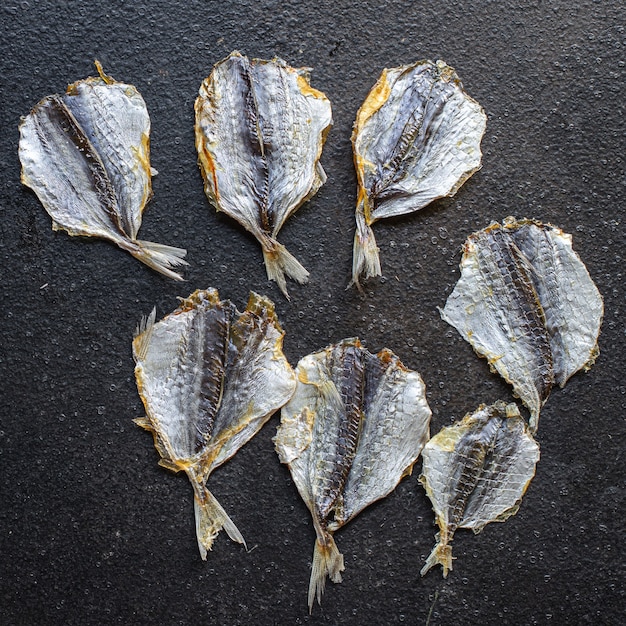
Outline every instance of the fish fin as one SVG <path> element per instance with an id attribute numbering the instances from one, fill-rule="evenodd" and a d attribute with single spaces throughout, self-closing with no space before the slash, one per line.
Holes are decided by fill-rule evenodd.
<path id="1" fill-rule="evenodd" d="M 315 598 L 321 605 L 321 600 L 324 590 L 327 575 L 333 582 L 338 583 L 342 581 L 341 572 L 345 569 L 343 556 L 339 551 L 333 538 L 330 534 L 325 533 L 323 543 L 316 539 L 314 550 L 311 575 L 308 594 L 308 598 L 309 612 L 311 613 Z"/>
<path id="2" fill-rule="evenodd" d="M 452 547 L 447 543 L 442 541 L 438 541 L 420 572 L 421 576 L 423 576 L 433 567 L 439 563 L 443 569 L 443 577 L 446 578 L 449 571 L 453 570 L 452 563 Z"/>
<path id="3" fill-rule="evenodd" d="M 329 374 L 327 378 L 322 378 L 320 383 L 315 385 L 318 391 L 322 397 L 326 405 L 332 410 L 340 414 L 344 414 L 346 410 L 340 393 L 332 379 L 331 379 Z"/>
<path id="4" fill-rule="evenodd" d="M 268 278 L 275 281 L 287 299 L 289 298 L 286 286 L 285 275 L 291 278 L 300 284 L 304 284 L 308 282 L 309 273 L 299 262 L 285 247 L 274 239 L 268 238 L 263 244 L 263 254 Z"/>
<path id="5" fill-rule="evenodd" d="M 158 461 L 158 465 L 172 472 L 177 473 L 183 469 L 177 462 L 167 458 L 168 457 L 163 457 Z M 164 454 L 166 452 L 161 445 L 161 449 L 158 448 L 159 443 L 154 445 L 160 450 L 162 449 Z"/>
<path id="6" fill-rule="evenodd" d="M 102 65 L 98 59 L 94 59 L 94 64 L 99 75 L 101 79 L 105 84 L 110 85 L 116 82 L 112 77 L 107 75 L 104 71 Z"/>
<path id="7" fill-rule="evenodd" d="M 196 526 L 196 531 L 199 549 L 202 559 L 206 561 L 207 551 L 211 549 L 214 540 L 222 528 L 226 531 L 230 538 L 234 541 L 242 544 L 246 547 L 245 540 L 233 522 L 213 495 L 205 487 L 199 487 L 196 491 L 194 499 L 194 503 Z"/>
<path id="8" fill-rule="evenodd" d="M 155 306 L 148 316 L 143 316 L 137 327 L 135 332 L 133 345 L 135 353 L 135 359 L 139 361 L 144 360 L 147 354 L 148 347 L 150 343 L 153 328 L 155 324 L 156 316 L 156 308 Z"/>
<path id="9" fill-rule="evenodd" d="M 153 269 L 170 278 L 183 281 L 182 276 L 171 269 L 182 265 L 189 265 L 184 259 L 187 250 L 152 242 L 138 240 L 134 242 L 139 246 L 135 249 L 129 250 L 132 255 Z"/>
<path id="10" fill-rule="evenodd" d="M 140 427 L 151 432 L 153 431 L 153 429 L 150 420 L 145 416 L 143 417 L 135 418 L 134 417 L 133 422 Z"/>
<path id="11" fill-rule="evenodd" d="M 359 281 L 360 276 L 363 274 L 365 279 L 381 275 L 381 269 L 378 249 L 372 228 L 366 223 L 362 216 L 357 215 L 357 229 L 355 233 L 353 248 L 353 256 L 352 279 L 348 286 L 355 285 L 360 291 L 362 290 Z"/>

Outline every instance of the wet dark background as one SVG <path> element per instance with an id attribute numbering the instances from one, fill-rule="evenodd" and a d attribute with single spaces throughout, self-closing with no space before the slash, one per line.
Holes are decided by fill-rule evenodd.
<path id="1" fill-rule="evenodd" d="M 0 439 L 0 611 L 2 624 L 386 624 L 618 624 L 624 615 L 624 326 L 624 4 L 617 2 L 483 2 L 363 2 L 113 2 L 6 1 L 0 10 L 0 78 L 2 92 L 0 150 L 0 224 L 3 273 Z M 370 349 L 391 348 L 426 380 L 434 433 L 484 402 L 511 398 L 510 390 L 437 314 L 457 280 L 461 246 L 468 234 L 510 214 L 552 222 L 573 235 L 574 245 L 606 300 L 598 363 L 552 395 L 543 411 L 539 434 L 542 459 L 519 513 L 504 524 L 490 524 L 479 537 L 460 531 L 454 541 L 455 566 L 447 581 L 437 569 L 422 579 L 418 572 L 434 543 L 433 513 L 414 472 L 390 497 L 364 511 L 336 536 L 347 565 L 342 585 L 328 584 L 323 603 L 308 616 L 306 597 L 314 535 L 309 515 L 272 448 L 277 416 L 236 456 L 212 476 L 208 485 L 248 540 L 249 554 L 221 533 L 206 564 L 200 560 L 195 539 L 191 489 L 186 478 L 159 468 L 151 437 L 130 421 L 143 413 L 134 382 L 130 342 L 137 321 L 156 304 L 160 318 L 194 289 L 213 286 L 243 308 L 250 288 L 273 297 L 286 332 L 285 351 L 291 362 L 342 337 L 358 335 Z M 263 58 L 279 55 L 292 64 L 313 67 L 312 84 L 331 98 L 335 122 L 322 157 L 329 183 L 285 225 L 280 239 L 312 273 L 308 286 L 290 285 L 290 304 L 266 278 L 259 245 L 234 222 L 215 213 L 204 197 L 193 139 L 193 102 L 202 78 L 232 49 Z M 33 193 L 19 185 L 18 120 L 42 97 L 94 72 L 95 57 L 115 79 L 135 84 L 147 102 L 152 121 L 152 165 L 159 171 L 140 237 L 187 248 L 190 265 L 183 284 L 164 279 L 109 243 L 51 232 L 50 220 Z M 452 198 L 436 202 L 419 214 L 375 225 L 385 278 L 368 282 L 365 297 L 346 288 L 350 273 L 355 187 L 349 132 L 357 109 L 382 70 L 422 58 L 443 59 L 458 70 L 468 92 L 484 106 L 489 117 L 482 169 Z"/>

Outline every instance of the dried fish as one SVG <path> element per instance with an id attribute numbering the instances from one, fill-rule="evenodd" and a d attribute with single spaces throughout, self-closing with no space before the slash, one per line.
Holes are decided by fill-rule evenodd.
<path id="1" fill-rule="evenodd" d="M 424 384 L 418 373 L 407 369 L 391 351 L 384 349 L 375 356 L 361 346 L 359 339 L 344 340 L 321 351 L 304 357 L 297 366 L 297 386 L 293 398 L 282 410 L 280 427 L 274 440 L 281 462 L 288 464 L 293 479 L 312 516 L 317 538 L 315 545 L 308 598 L 310 610 L 316 597 L 320 603 L 327 575 L 335 582 L 340 582 L 345 563 L 333 539 L 333 533 L 344 525 L 365 507 L 390 493 L 402 478 L 409 473 L 428 437 L 431 412 L 426 401 Z"/>
<path id="2" fill-rule="evenodd" d="M 149 143 L 150 121 L 144 100 L 134 86 L 117 82 L 104 73 L 100 64 L 96 61 L 99 77 L 91 77 L 68 86 L 66 94 L 49 96 L 40 101 L 20 124 L 19 156 L 22 164 L 21 182 L 34 191 L 53 221 L 53 230 L 62 229 L 75 236 L 92 236 L 110 240 L 155 270 L 171 278 L 183 280 L 172 268 L 188 264 L 183 260 L 186 250 L 136 239 L 145 205 L 152 195 L 151 176 L 157 173 L 149 164 Z"/>
<path id="3" fill-rule="evenodd" d="M 252 292 L 246 310 L 240 314 L 230 301 L 220 301 L 216 289 L 197 290 L 171 314 L 155 325 L 155 310 L 141 326 L 133 342 L 137 386 L 146 410 L 146 417 L 135 421 L 153 433 L 155 445 L 161 457 L 160 464 L 173 471 L 185 471 L 193 485 L 198 546 L 203 560 L 220 530 L 224 528 L 233 541 L 245 543 L 241 533 L 205 485 L 213 470 L 234 455 L 292 395 L 295 388 L 295 375 L 282 352 L 283 332 L 275 315 L 273 302 Z"/>
<path id="4" fill-rule="evenodd" d="M 562 387 L 572 375 L 581 369 L 590 369 L 599 353 L 597 341 L 603 314 L 602 298 L 579 257 L 573 250 L 571 236 L 553 226 L 530 220 L 517 221 L 509 216 L 503 224 L 493 223 L 487 228 L 470 236 L 465 245 L 461 266 L 461 277 L 441 314 L 474 348 L 478 354 L 487 358 L 491 367 L 513 386 L 514 392 L 531 411 L 531 432 L 536 432 L 541 408 L 547 399 L 555 382 Z"/>
<path id="5" fill-rule="evenodd" d="M 534 475 L 539 456 L 539 447 L 531 435 L 516 405 L 498 402 L 490 406 L 481 405 L 475 413 L 466 415 L 462 421 L 442 430 L 427 443 L 422 452 L 423 472 L 420 478 L 432 503 L 440 531 L 437 536 L 438 541 L 421 572 L 422 576 L 436 564 L 442 565 L 444 578 L 452 568 L 452 555 L 451 542 L 457 528 L 468 528 L 478 534 L 486 524 L 495 521 L 504 521 L 517 512 L 521 499 Z"/>
<path id="6" fill-rule="evenodd" d="M 466 94 L 456 72 L 442 61 L 419 61 L 413 64 L 385 70 L 358 111 L 352 138 L 358 185 L 356 216 L 357 227 L 354 241 L 352 282 L 358 286 L 362 273 L 366 278 L 381 275 L 378 251 L 371 225 L 379 219 L 418 211 L 434 200 L 446 196 L 453 196 L 468 178 L 481 167 L 480 143 L 486 127 L 486 116 L 481 106 Z"/>
<path id="7" fill-rule="evenodd" d="M 308 272 L 276 239 L 282 225 L 303 203 L 314 195 L 325 181 L 326 176 L 319 161 L 325 137 L 332 123 L 330 102 L 323 93 L 309 86 L 309 70 L 292 68 L 280 59 L 269 60 L 251 59 L 234 52 L 216 65 L 210 76 L 203 82 L 195 105 L 196 117 L 196 145 L 207 196 L 218 211 L 223 211 L 235 219 L 258 239 L 262 247 L 268 278 L 275 281 L 288 298 L 285 274 L 300 283 L 308 282 Z"/>

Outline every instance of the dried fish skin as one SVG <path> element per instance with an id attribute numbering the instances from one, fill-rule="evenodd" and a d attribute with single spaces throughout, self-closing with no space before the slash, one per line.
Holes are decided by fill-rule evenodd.
<path id="1" fill-rule="evenodd" d="M 439 528 L 438 542 L 421 571 L 423 577 L 434 565 L 441 564 L 444 578 L 452 568 L 451 542 L 457 528 L 468 528 L 478 534 L 487 523 L 505 520 L 517 512 L 521 499 L 534 475 L 539 456 L 539 446 L 533 438 L 516 405 L 498 402 L 490 406 L 481 405 L 475 413 L 466 415 L 462 421 L 443 429 L 426 444 L 422 452 L 423 467 L 420 479 L 433 506 Z"/>
<path id="2" fill-rule="evenodd" d="M 268 278 L 276 282 L 287 298 L 286 275 L 300 283 L 308 282 L 308 272 L 276 239 L 282 225 L 303 203 L 314 195 L 327 178 L 319 161 L 326 136 L 332 123 L 331 104 L 324 94 L 310 86 L 308 69 L 296 69 L 277 58 L 273 60 L 250 59 L 234 51 L 228 57 L 216 64 L 210 76 L 202 82 L 195 105 L 196 119 L 196 145 L 207 196 L 216 209 L 229 215 L 255 236 L 262 247 Z"/>
<path id="3" fill-rule="evenodd" d="M 430 411 L 425 396 L 425 386 L 419 374 L 404 367 L 397 356 L 385 349 L 375 355 L 366 350 L 356 338 L 346 339 L 319 352 L 308 355 L 299 362 L 296 371 L 298 383 L 293 397 L 281 412 L 281 423 L 274 441 L 280 461 L 287 464 L 297 488 L 312 515 L 316 536 L 308 600 L 310 611 L 316 597 L 320 604 L 327 576 L 339 583 L 344 566 L 343 558 L 334 542 L 333 534 L 371 503 L 388 495 L 405 475 L 409 474 L 429 436 Z"/>
<path id="4" fill-rule="evenodd" d="M 354 240 L 352 282 L 358 286 L 361 274 L 366 278 L 381 275 L 378 251 L 371 225 L 379 219 L 418 211 L 434 200 L 446 196 L 453 196 L 468 178 L 482 167 L 480 144 L 486 125 L 486 116 L 482 107 L 465 92 L 455 70 L 442 61 L 423 60 L 413 64 L 384 70 L 357 113 L 352 140 L 358 187 L 356 214 L 356 231 Z"/>
<path id="5" fill-rule="evenodd" d="M 63 230 L 74 236 L 91 236 L 110 240 L 155 270 L 171 278 L 183 280 L 172 268 L 184 265 L 185 250 L 136 239 L 144 208 L 152 195 L 151 178 L 156 172 L 150 167 L 149 156 L 150 121 L 144 100 L 134 86 L 117 82 L 103 72 L 100 64 L 96 62 L 100 77 L 90 77 L 70 85 L 65 94 L 48 96 L 40 101 L 20 124 L 19 156 L 22 166 L 21 181 L 34 191 L 53 221 L 53 230 Z"/>
<path id="6" fill-rule="evenodd" d="M 141 326 L 133 342 L 133 352 L 136 363 L 135 374 L 139 393 L 146 410 L 146 417 L 135 421 L 153 434 L 156 447 L 161 457 L 160 464 L 174 471 L 185 471 L 193 486 L 198 545 L 203 560 L 222 527 L 234 542 L 245 543 L 241 533 L 205 485 L 213 470 L 233 456 L 293 394 L 296 383 L 294 373 L 282 352 L 283 331 L 276 316 L 273 302 L 252 292 L 245 312 L 240 313 L 230 301 L 221 301 L 215 289 L 197 290 L 172 313 L 155 324 L 155 310 Z"/>
<path id="7" fill-rule="evenodd" d="M 598 340 L 603 314 L 602 298 L 583 263 L 572 247 L 572 238 L 557 227 L 532 220 L 516 220 L 509 216 L 503 224 L 493 223 L 485 229 L 471 235 L 465 244 L 461 266 L 461 276 L 441 313 L 443 319 L 457 329 L 479 355 L 486 357 L 491 367 L 513 386 L 514 391 L 531 413 L 531 431 L 536 433 L 541 409 L 555 383 L 562 387 L 573 374 L 582 369 L 589 369 L 599 354 Z"/>

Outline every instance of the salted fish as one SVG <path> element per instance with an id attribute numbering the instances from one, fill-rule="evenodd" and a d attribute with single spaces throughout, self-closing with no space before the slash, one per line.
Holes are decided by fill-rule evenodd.
<path id="1" fill-rule="evenodd" d="M 480 355 L 487 358 L 490 366 L 511 384 L 515 393 L 531 412 L 531 431 L 536 433 L 541 409 L 556 382 L 562 388 L 571 376 L 581 369 L 590 369 L 599 353 L 597 342 L 603 314 L 603 301 L 585 266 L 572 248 L 572 237 L 556 227 L 533 220 L 516 220 L 509 216 L 502 225 L 495 223 L 471 235 L 465 243 L 460 278 L 441 313 L 443 319 L 456 328 Z"/>
<path id="2" fill-rule="evenodd" d="M 154 311 L 142 324 L 133 342 L 133 351 L 136 363 L 135 373 L 138 389 L 146 410 L 146 417 L 135 421 L 153 434 L 161 465 L 175 472 L 182 470 L 188 475 L 193 487 L 198 546 L 203 560 L 222 527 L 234 542 L 245 543 L 241 533 L 205 485 L 213 470 L 234 455 L 292 395 L 295 388 L 295 375 L 282 352 L 283 333 L 270 300 L 252 292 L 246 310 L 241 314 L 230 301 L 220 301 L 216 289 L 196 290 L 172 313 L 156 324 Z"/>
<path id="3" fill-rule="evenodd" d="M 309 85 L 309 69 L 291 67 L 279 58 L 272 60 L 250 59 L 234 51 L 228 57 L 216 64 L 210 76 L 202 82 L 195 105 L 196 119 L 196 145 L 207 196 L 218 211 L 223 211 L 235 219 L 256 237 L 262 247 L 268 278 L 276 282 L 288 298 L 285 275 L 301 283 L 307 283 L 309 272 L 275 239 L 283 224 L 303 203 L 314 195 L 327 178 L 319 161 L 326 135 L 332 123 L 331 106 L 325 95 Z"/>
<path id="4" fill-rule="evenodd" d="M 356 229 L 353 252 L 352 282 L 358 286 L 361 275 L 366 278 L 381 275 L 378 250 L 371 225 L 379 219 L 418 211 L 434 200 L 446 196 L 453 196 L 468 178 L 481 167 L 480 143 L 486 127 L 486 116 L 481 106 L 466 94 L 455 70 L 442 61 L 423 60 L 413 64 L 384 70 L 357 113 L 352 140 L 358 187 L 356 211 Z"/>
<path id="5" fill-rule="evenodd" d="M 308 598 L 310 610 L 315 598 L 320 602 L 327 575 L 335 582 L 340 582 L 345 563 L 332 535 L 368 505 L 390 493 L 404 476 L 409 474 L 429 436 L 430 411 L 425 396 L 425 386 L 419 374 L 406 368 L 392 352 L 385 349 L 374 355 L 362 347 L 358 339 L 352 338 L 305 357 L 299 363 L 296 371 L 298 383 L 293 397 L 281 412 L 281 423 L 274 441 L 281 462 L 288 464 L 294 483 L 312 515 L 316 536 Z"/>
<path id="6" fill-rule="evenodd" d="M 505 520 L 517 512 L 521 499 L 534 475 L 540 448 L 530 433 L 515 404 L 507 404 L 501 401 L 489 406 L 481 405 L 476 412 L 467 415 L 459 422 L 442 430 L 427 443 L 422 452 L 423 467 L 420 479 L 432 503 L 439 529 L 436 545 L 421 571 L 422 577 L 433 566 L 441 564 L 444 578 L 452 568 L 452 553 L 451 544 L 455 531 L 459 528 L 471 529 L 478 534 L 487 523 Z"/>
<path id="7" fill-rule="evenodd" d="M 34 191 L 50 216 L 54 230 L 64 230 L 74 236 L 92 236 L 110 240 L 155 270 L 171 278 L 183 280 L 172 268 L 188 264 L 183 260 L 186 250 L 137 239 L 144 207 L 152 195 L 151 178 L 157 172 L 150 167 L 149 156 L 150 121 L 144 100 L 133 85 L 118 82 L 104 74 L 101 65 L 96 61 L 99 76 L 85 79 L 69 85 L 65 94 L 48 96 L 40 101 L 20 124 L 19 156 L 22 166 L 21 181 Z"/>

